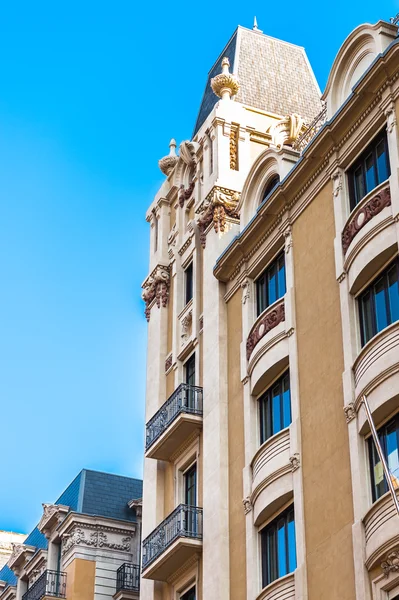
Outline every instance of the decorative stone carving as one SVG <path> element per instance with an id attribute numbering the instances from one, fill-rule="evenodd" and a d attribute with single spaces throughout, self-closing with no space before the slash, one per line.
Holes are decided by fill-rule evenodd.
<path id="1" fill-rule="evenodd" d="M 385 114 L 387 122 L 387 131 L 388 133 L 392 133 L 397 123 L 395 107 L 393 103 L 385 109 Z"/>
<path id="2" fill-rule="evenodd" d="M 297 114 L 294 113 L 286 116 L 271 127 L 270 131 L 272 138 L 272 142 L 279 150 L 285 145 L 293 145 L 297 139 L 305 129 L 305 124 L 303 119 Z"/>
<path id="3" fill-rule="evenodd" d="M 128 504 L 129 508 L 134 509 L 136 513 L 136 515 L 139 519 L 142 515 L 142 498 L 137 498 L 139 499 L 133 499 L 128 502 Z"/>
<path id="4" fill-rule="evenodd" d="M 148 322 L 150 319 L 150 305 L 155 299 L 158 309 L 161 305 L 166 308 L 168 302 L 170 285 L 170 271 L 168 266 L 158 265 L 143 284 L 143 290 L 142 297 L 146 304 L 145 313 Z"/>
<path id="5" fill-rule="evenodd" d="M 180 187 L 179 197 L 179 204 L 181 208 L 183 208 L 185 201 L 189 200 L 191 197 L 195 187 L 195 182 L 193 181 L 192 180 L 187 189 L 185 189 L 183 183 Z"/>
<path id="6" fill-rule="evenodd" d="M 234 75 L 229 72 L 230 63 L 228 58 L 224 57 L 221 64 L 222 66 L 222 73 L 218 75 L 211 79 L 211 86 L 214 93 L 223 100 L 229 100 L 230 98 L 238 93 L 240 87 L 237 79 Z"/>
<path id="7" fill-rule="evenodd" d="M 191 333 L 192 319 L 192 310 L 185 315 L 181 321 L 181 344 L 183 347 L 188 340 Z"/>
<path id="8" fill-rule="evenodd" d="M 342 189 L 342 176 L 340 171 L 335 171 L 332 176 L 333 188 L 333 197 L 337 197 Z"/>
<path id="9" fill-rule="evenodd" d="M 230 131 L 230 169 L 238 171 L 239 170 L 238 161 L 238 153 L 239 133 L 239 129 L 236 127 L 232 127 Z"/>
<path id="10" fill-rule="evenodd" d="M 384 573 L 387 578 L 390 572 L 399 572 L 399 550 L 394 550 L 387 554 L 385 561 L 381 562 L 381 567 Z"/>
<path id="11" fill-rule="evenodd" d="M 256 324 L 252 329 L 247 339 L 246 348 L 247 359 L 248 361 L 255 347 L 258 343 L 266 334 L 280 323 L 285 320 L 285 312 L 284 301 L 283 301 L 273 309 L 265 314 Z"/>
<path id="12" fill-rule="evenodd" d="M 47 536 L 51 530 L 57 526 L 65 517 L 69 511 L 69 507 L 68 506 L 43 503 L 43 514 L 38 524 L 38 529 Z"/>
<path id="13" fill-rule="evenodd" d="M 289 459 L 291 466 L 291 471 L 293 472 L 300 468 L 300 457 L 298 453 L 293 454 L 295 455 L 289 457 Z"/>
<path id="14" fill-rule="evenodd" d="M 19 560 L 25 552 L 27 548 L 24 544 L 22 544 L 12 543 L 12 551 L 8 563 L 10 566 L 15 563 L 19 561 Z"/>
<path id="15" fill-rule="evenodd" d="M 242 500 L 244 508 L 244 511 L 245 515 L 249 514 L 252 510 L 253 506 L 251 501 L 250 496 L 248 496 Z"/>
<path id="16" fill-rule="evenodd" d="M 201 333 L 203 330 L 203 316 L 202 314 L 199 318 L 199 329 Z"/>
<path id="17" fill-rule="evenodd" d="M 170 232 L 168 236 L 168 246 L 175 246 L 177 242 L 177 238 L 178 232 L 177 228 L 176 223 L 174 223 Z"/>
<path id="18" fill-rule="evenodd" d="M 206 246 L 206 237 L 205 232 L 208 226 L 213 222 L 215 232 L 224 233 L 226 225 L 226 217 L 239 220 L 239 214 L 237 209 L 240 197 L 240 193 L 228 189 L 215 186 L 208 195 L 197 211 L 201 213 L 197 223 L 200 235 L 200 241 L 203 248 Z"/>
<path id="19" fill-rule="evenodd" d="M 242 293 L 242 304 L 244 304 L 245 305 L 247 301 L 250 297 L 250 281 L 248 278 L 244 278 L 246 279 L 241 283 Z"/>
<path id="20" fill-rule="evenodd" d="M 348 423 L 353 420 L 356 416 L 356 412 L 355 407 L 353 402 L 351 402 L 343 408 L 345 414 L 346 420 L 347 424 Z"/>
<path id="21" fill-rule="evenodd" d="M 75 527 L 71 533 L 65 533 L 62 537 L 62 555 L 66 554 L 70 548 L 76 545 L 83 545 L 88 547 L 103 548 L 107 548 L 126 552 L 130 552 L 131 548 L 131 536 L 125 535 L 125 531 L 120 533 L 124 536 L 118 542 L 110 541 L 108 540 L 108 536 L 103 529 L 97 526 L 95 531 L 89 533 L 85 531 L 80 527 Z"/>
<path id="22" fill-rule="evenodd" d="M 350 244 L 355 237 L 364 226 L 375 216 L 380 213 L 383 209 L 391 204 L 391 195 L 389 185 L 381 190 L 357 211 L 351 220 L 346 225 L 342 233 L 342 246 L 344 255 L 345 255 Z"/>
<path id="23" fill-rule="evenodd" d="M 169 154 L 158 161 L 159 169 L 167 176 L 169 176 L 178 162 L 178 157 L 175 150 L 176 148 L 176 141 L 172 138 L 170 141 L 169 146 L 170 150 Z"/>
<path id="24" fill-rule="evenodd" d="M 171 354 L 166 358 L 165 363 L 165 372 L 169 371 L 172 365 L 172 354 Z"/>
<path id="25" fill-rule="evenodd" d="M 290 250 L 292 247 L 292 229 L 290 225 L 284 230 L 283 234 L 285 239 L 285 250 L 286 254 L 289 254 Z"/>
<path id="26" fill-rule="evenodd" d="M 199 148 L 199 144 L 197 142 L 189 141 L 183 141 L 179 147 L 179 156 L 187 166 L 191 167 L 195 166 L 196 162 L 195 157 L 196 157 L 196 153 Z"/>

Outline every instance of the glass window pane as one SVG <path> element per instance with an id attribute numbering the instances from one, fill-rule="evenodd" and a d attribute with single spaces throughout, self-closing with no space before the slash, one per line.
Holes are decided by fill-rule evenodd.
<path id="1" fill-rule="evenodd" d="M 286 527 L 285 520 L 281 519 L 278 524 L 277 529 L 277 547 L 278 569 L 278 577 L 281 577 L 287 574 L 287 563 L 286 556 L 287 558 L 286 535 Z"/>
<path id="2" fill-rule="evenodd" d="M 296 547 L 295 530 L 294 511 L 289 513 L 287 526 L 288 530 L 288 571 L 289 573 L 293 572 L 296 568 Z"/>
<path id="3" fill-rule="evenodd" d="M 376 187 L 376 175 L 374 165 L 374 160 L 373 155 L 371 152 L 366 158 L 365 162 L 366 192 L 367 193 Z"/>
<path id="4" fill-rule="evenodd" d="M 374 335 L 374 323 L 372 307 L 372 299 L 371 294 L 369 291 L 363 295 L 361 299 L 361 318 L 362 336 L 362 340 L 363 344 L 367 343 Z"/>
<path id="5" fill-rule="evenodd" d="M 390 312 L 391 322 L 399 321 L 399 289 L 398 272 L 398 268 L 396 264 L 388 271 L 388 288 L 389 294 Z"/>
<path id="6" fill-rule="evenodd" d="M 376 319 L 377 333 L 386 327 L 387 327 L 388 323 L 387 309 L 385 289 L 385 277 L 381 277 L 374 286 L 374 293 L 375 309 Z"/>
<path id="7" fill-rule="evenodd" d="M 267 302 L 269 306 L 271 304 L 277 300 L 277 284 L 276 267 L 274 264 L 270 269 L 268 275 L 268 292 L 267 297 L 268 295 Z"/>
<path id="8" fill-rule="evenodd" d="M 291 414 L 290 391 L 290 381 L 288 373 L 283 380 L 283 429 L 289 426 L 291 422 Z"/>
<path id="9" fill-rule="evenodd" d="M 388 467 L 391 473 L 394 484 L 399 484 L 399 459 L 397 439 L 396 422 L 394 421 L 387 426 L 386 435 L 386 441 L 387 457 Z"/>
<path id="10" fill-rule="evenodd" d="M 278 432 L 282 429 L 281 400 L 281 385 L 277 385 L 273 388 L 272 395 L 272 416 L 273 426 L 272 435 Z"/>
<path id="11" fill-rule="evenodd" d="M 269 529 L 267 538 L 268 544 L 268 549 L 267 572 L 267 582 L 264 584 L 266 585 L 278 577 L 277 562 L 277 547 L 276 528 L 273 524 Z"/>
<path id="12" fill-rule="evenodd" d="M 279 263 L 278 272 L 278 298 L 281 298 L 286 292 L 286 288 L 285 267 L 285 263 L 284 256 L 280 259 Z"/>
<path id="13" fill-rule="evenodd" d="M 263 276 L 257 281 L 257 312 L 258 316 L 264 311 L 267 305 L 266 292 L 266 278 L 267 277 Z"/>
<path id="14" fill-rule="evenodd" d="M 385 151 L 385 140 L 381 140 L 377 146 L 376 150 L 377 160 L 377 169 L 378 183 L 385 181 L 389 176 L 387 165 L 387 155 Z"/>
<path id="15" fill-rule="evenodd" d="M 382 464 L 379 458 L 378 453 L 373 441 L 371 439 L 372 447 L 372 470 L 373 468 L 372 476 L 374 483 L 374 500 L 376 500 L 384 494 L 387 490 L 387 485 L 384 476 Z"/>
<path id="16" fill-rule="evenodd" d="M 359 203 L 361 199 L 365 196 L 364 182 L 363 175 L 363 170 L 361 166 L 359 166 L 354 172 L 354 184 L 355 200 L 355 204 Z"/>
<path id="17" fill-rule="evenodd" d="M 260 444 L 262 444 L 266 441 L 267 437 L 267 401 L 266 397 L 262 397 L 259 402 L 260 414 Z"/>

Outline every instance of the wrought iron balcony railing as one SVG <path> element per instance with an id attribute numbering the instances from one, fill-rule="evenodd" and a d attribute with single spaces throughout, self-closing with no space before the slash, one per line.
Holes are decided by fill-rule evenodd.
<path id="1" fill-rule="evenodd" d="M 124 563 L 118 568 L 117 572 L 117 576 L 116 591 L 124 590 L 135 591 L 139 592 L 140 586 L 140 570 L 139 565 L 134 564 L 130 563 Z"/>
<path id="2" fill-rule="evenodd" d="M 46 570 L 42 574 L 22 596 L 22 600 L 41 600 L 42 597 L 49 596 L 61 598 L 66 598 L 66 573 L 50 570 Z"/>
<path id="3" fill-rule="evenodd" d="M 203 388 L 194 386 L 183 383 L 176 389 L 170 397 L 150 420 L 146 426 L 146 450 L 157 440 L 168 427 L 181 413 L 185 413 L 202 416 L 203 412 Z"/>
<path id="4" fill-rule="evenodd" d="M 306 129 L 303 134 L 298 137 L 293 144 L 293 149 L 298 151 L 302 153 L 306 147 L 326 122 L 327 114 L 327 108 L 325 105 L 320 112 L 309 125 Z"/>
<path id="5" fill-rule="evenodd" d="M 202 540 L 202 508 L 181 504 L 143 541 L 143 553 L 142 564 L 143 570 L 159 556 L 176 540 L 180 537 Z"/>

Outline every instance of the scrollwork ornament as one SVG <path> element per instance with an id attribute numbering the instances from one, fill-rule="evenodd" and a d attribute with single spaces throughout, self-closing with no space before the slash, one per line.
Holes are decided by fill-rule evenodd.
<path id="1" fill-rule="evenodd" d="M 346 419 L 347 424 L 349 424 L 356 416 L 356 412 L 355 407 L 353 402 L 352 402 L 345 406 L 344 407 L 344 411 Z"/>
<path id="2" fill-rule="evenodd" d="M 170 280 L 170 270 L 168 266 L 158 265 L 144 283 L 142 287 L 143 287 L 142 297 L 146 305 L 145 310 L 145 314 L 148 322 L 150 319 L 150 306 L 155 299 L 158 308 L 167 306 L 169 296 Z"/>
<path id="3" fill-rule="evenodd" d="M 289 459 L 291 466 L 291 471 L 294 472 L 300 467 L 300 457 L 299 453 L 295 453 L 295 454 L 289 457 Z"/>
<path id="4" fill-rule="evenodd" d="M 250 496 L 248 496 L 242 500 L 243 505 L 244 507 L 244 511 L 245 515 L 249 514 L 252 510 L 253 507 Z"/>
<path id="5" fill-rule="evenodd" d="M 215 186 L 200 207 L 197 212 L 200 212 L 200 216 L 197 221 L 200 237 L 200 241 L 203 248 L 206 246 L 206 236 L 205 232 L 209 225 L 213 222 L 214 229 L 216 233 L 224 233 L 226 229 L 226 223 L 227 217 L 237 220 L 239 219 L 238 205 L 240 197 L 240 193 L 226 188 L 221 188 Z"/>
<path id="6" fill-rule="evenodd" d="M 399 550 L 397 549 L 387 554 L 385 560 L 381 563 L 381 567 L 384 572 L 385 577 L 388 577 L 390 572 L 399 572 Z"/>

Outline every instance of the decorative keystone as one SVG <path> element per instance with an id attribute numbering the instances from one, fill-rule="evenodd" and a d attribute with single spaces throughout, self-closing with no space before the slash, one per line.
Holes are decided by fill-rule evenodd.
<path id="1" fill-rule="evenodd" d="M 212 78 L 211 82 L 211 86 L 214 93 L 223 100 L 230 100 L 230 98 L 238 93 L 240 86 L 238 80 L 234 75 L 229 72 L 230 63 L 228 58 L 224 57 L 221 64 L 222 66 L 222 73 Z"/>

